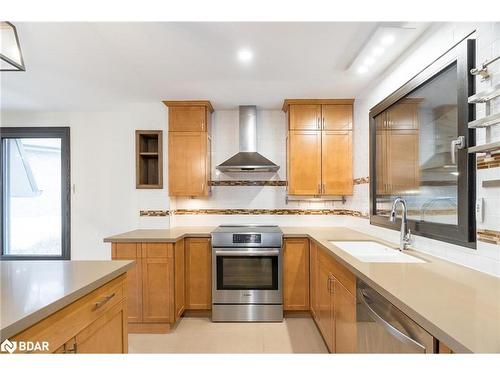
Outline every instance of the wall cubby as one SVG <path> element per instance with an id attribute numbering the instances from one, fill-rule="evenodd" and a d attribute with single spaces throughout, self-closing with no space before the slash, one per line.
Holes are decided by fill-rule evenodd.
<path id="1" fill-rule="evenodd" d="M 136 189 L 163 189 L 163 179 L 162 146 L 163 132 L 160 130 L 136 130 Z"/>

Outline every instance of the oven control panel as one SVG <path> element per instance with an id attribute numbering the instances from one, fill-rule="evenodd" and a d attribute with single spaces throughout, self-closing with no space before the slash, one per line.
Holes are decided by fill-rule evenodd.
<path id="1" fill-rule="evenodd" d="M 260 244 L 262 239 L 261 238 L 261 234 L 244 233 L 242 234 L 233 234 L 233 243 L 235 244 L 239 243 L 240 244 L 244 244 L 253 243 Z"/>

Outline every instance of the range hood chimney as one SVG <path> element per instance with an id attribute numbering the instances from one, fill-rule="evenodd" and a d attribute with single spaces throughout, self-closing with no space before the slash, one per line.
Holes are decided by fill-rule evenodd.
<path id="1" fill-rule="evenodd" d="M 226 172 L 274 172 L 279 170 L 279 166 L 275 164 L 257 152 L 257 110 L 256 106 L 239 106 L 239 152 L 227 160 L 216 167 L 219 171 Z"/>

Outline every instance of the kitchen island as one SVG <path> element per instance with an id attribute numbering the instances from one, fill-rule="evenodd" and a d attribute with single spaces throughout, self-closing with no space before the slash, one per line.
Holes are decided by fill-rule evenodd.
<path id="1" fill-rule="evenodd" d="M 334 245 L 329 241 L 374 241 L 395 248 L 397 245 L 345 227 L 281 227 L 285 239 L 298 238 L 307 238 L 327 253 L 361 280 L 374 289 L 441 342 L 455 352 L 467 352 L 482 353 L 489 352 L 500 353 L 500 279 L 472 269 L 434 257 L 412 248 L 407 253 L 423 259 L 426 263 L 369 263 L 361 261 Z M 138 243 L 175 243 L 194 237 L 208 239 L 214 227 L 176 227 L 169 229 L 137 230 L 106 238 L 105 241 L 115 244 Z"/>
<path id="2" fill-rule="evenodd" d="M 117 352 L 122 353 L 127 352 L 126 305 L 127 292 L 126 273 L 134 263 L 130 261 L 3 261 L 0 265 L 1 297 L 0 341 L 7 339 L 14 343 L 17 352 L 100 353 Z M 27 342 L 41 344 L 37 347 L 31 349 Z"/>

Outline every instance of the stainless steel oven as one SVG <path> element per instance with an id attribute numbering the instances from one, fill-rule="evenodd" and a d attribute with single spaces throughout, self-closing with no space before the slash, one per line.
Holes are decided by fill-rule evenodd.
<path id="1" fill-rule="evenodd" d="M 213 269 L 212 284 L 212 321 L 281 321 L 283 317 L 282 294 L 282 233 L 278 226 L 221 226 L 212 232 L 212 265 Z"/>

